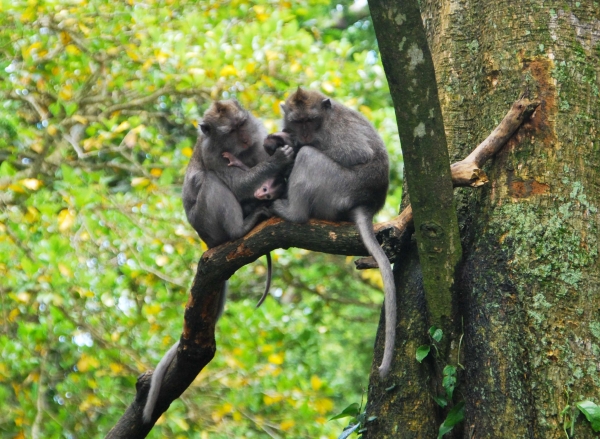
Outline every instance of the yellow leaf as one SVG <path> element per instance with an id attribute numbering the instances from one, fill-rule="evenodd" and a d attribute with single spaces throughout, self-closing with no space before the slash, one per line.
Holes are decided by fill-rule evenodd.
<path id="1" fill-rule="evenodd" d="M 327 398 L 320 398 L 316 400 L 314 404 L 315 408 L 319 414 L 324 414 L 329 412 L 333 409 L 334 405 L 333 401 L 331 399 Z"/>
<path id="2" fill-rule="evenodd" d="M 21 180 L 20 183 L 27 188 L 34 191 L 38 190 L 43 184 L 43 182 L 37 179 L 33 178 L 28 178 Z"/>
<path id="3" fill-rule="evenodd" d="M 119 133 L 124 131 L 130 128 L 130 124 L 128 121 L 124 121 L 115 128 L 113 130 L 114 132 Z"/>
<path id="4" fill-rule="evenodd" d="M 73 89 L 74 88 L 69 85 L 65 85 L 60 91 L 58 94 L 58 97 L 65 101 L 66 101 L 70 100 L 73 96 Z"/>
<path id="5" fill-rule="evenodd" d="M 321 87 L 326 93 L 331 94 L 335 91 L 335 89 L 332 83 L 327 81 L 325 81 L 321 83 Z"/>
<path id="6" fill-rule="evenodd" d="M 280 365 L 283 364 L 284 360 L 284 354 L 280 353 L 281 354 L 273 354 L 269 355 L 268 360 L 271 363 L 276 365 Z"/>
<path id="7" fill-rule="evenodd" d="M 59 35 L 61 43 L 64 45 L 66 45 L 70 43 L 71 42 L 71 38 L 69 34 L 67 32 L 63 31 L 61 31 Z"/>
<path id="8" fill-rule="evenodd" d="M 160 255 L 156 257 L 155 261 L 158 266 L 161 267 L 165 266 L 168 262 L 168 257 L 164 255 Z"/>
<path id="9" fill-rule="evenodd" d="M 247 73 L 252 74 L 256 69 L 256 63 L 252 62 L 246 64 L 245 69 Z"/>
<path id="10" fill-rule="evenodd" d="M 363 115 L 369 119 L 373 118 L 372 117 L 372 110 L 368 107 L 364 105 L 360 105 L 359 110 Z"/>
<path id="11" fill-rule="evenodd" d="M 283 396 L 281 395 L 276 394 L 274 395 L 269 395 L 265 394 L 264 396 L 263 394 L 263 400 L 266 405 L 270 405 L 274 404 L 283 400 Z"/>
<path id="12" fill-rule="evenodd" d="M 239 422 L 243 419 L 242 415 L 238 412 L 234 412 L 232 416 L 234 421 Z"/>
<path id="13" fill-rule="evenodd" d="M 80 372 L 86 372 L 91 368 L 95 368 L 99 367 L 100 363 L 99 360 L 84 353 L 81 356 L 77 363 L 77 367 Z"/>
<path id="14" fill-rule="evenodd" d="M 64 209 L 59 213 L 58 217 L 59 231 L 63 232 L 69 229 L 74 225 L 76 216 L 75 214 L 68 209 Z"/>
<path id="15" fill-rule="evenodd" d="M 161 308 L 162 307 L 158 304 L 154 304 L 146 306 L 146 314 L 151 315 L 156 315 L 160 312 Z"/>
<path id="16" fill-rule="evenodd" d="M 266 50 L 265 53 L 265 54 L 267 61 L 271 61 L 276 60 L 279 58 L 279 52 L 270 50 Z"/>
<path id="17" fill-rule="evenodd" d="M 121 52 L 121 48 L 119 47 L 112 47 L 106 50 L 107 54 L 113 56 L 118 54 Z"/>
<path id="18" fill-rule="evenodd" d="M 89 35 L 90 31 L 90 29 L 83 24 L 82 23 L 78 23 L 79 28 L 84 35 Z"/>
<path id="19" fill-rule="evenodd" d="M 33 52 L 42 47 L 42 43 L 38 41 L 39 42 L 35 42 L 31 45 L 23 52 L 23 56 L 25 57 L 30 55 L 32 51 Z"/>
<path id="20" fill-rule="evenodd" d="M 193 153 L 193 149 L 190 147 L 186 147 L 181 150 L 183 151 L 181 151 L 184 156 L 189 158 L 190 157 L 191 157 Z"/>
<path id="21" fill-rule="evenodd" d="M 238 73 L 235 67 L 231 65 L 226 65 L 228 66 L 223 67 L 220 72 L 220 76 L 224 77 L 227 76 L 238 76 Z"/>
<path id="22" fill-rule="evenodd" d="M 43 149 L 43 145 L 39 142 L 34 142 L 30 147 L 32 150 L 39 154 L 42 153 Z"/>
<path id="23" fill-rule="evenodd" d="M 59 263 L 58 266 L 59 271 L 63 277 L 67 278 L 71 278 L 72 277 L 72 273 L 70 269 L 65 265 L 61 263 Z"/>
<path id="24" fill-rule="evenodd" d="M 57 125 L 50 125 L 47 127 L 47 131 L 50 136 L 54 136 L 57 134 L 58 130 L 56 126 Z"/>
<path id="25" fill-rule="evenodd" d="M 17 300 L 18 300 L 23 303 L 28 303 L 30 298 L 30 293 L 25 292 L 21 292 L 16 295 Z"/>
<path id="26" fill-rule="evenodd" d="M 119 373 L 123 372 L 124 368 L 121 364 L 116 363 L 112 362 L 114 363 L 110 363 L 109 366 L 112 372 L 116 374 L 121 374 Z"/>
<path id="27" fill-rule="evenodd" d="M 136 62 L 140 61 L 140 58 L 137 52 L 136 52 L 130 47 L 129 46 L 126 50 L 126 54 L 134 61 Z M 133 46 L 134 48 L 136 47 L 134 46 Z"/>
<path id="28" fill-rule="evenodd" d="M 282 422 L 281 421 L 280 426 L 281 430 L 286 431 L 290 430 L 295 424 L 295 421 L 291 420 L 286 420 Z"/>
<path id="29" fill-rule="evenodd" d="M 65 51 L 70 55 L 76 56 L 80 54 L 81 54 L 81 52 L 78 47 L 72 44 L 68 44 L 70 45 L 66 46 Z"/>
<path id="30" fill-rule="evenodd" d="M 380 271 L 378 270 L 362 270 L 361 272 L 361 276 L 363 279 L 368 281 L 371 285 L 375 286 L 380 289 L 383 288 L 383 283 Z"/>
<path id="31" fill-rule="evenodd" d="M 319 390 L 322 386 L 322 380 L 317 376 L 316 375 L 312 375 L 310 380 L 312 389 L 315 391 Z"/>
<path id="32" fill-rule="evenodd" d="M 150 184 L 150 180 L 148 178 L 142 177 L 137 177 L 132 179 L 131 184 L 132 187 L 144 187 L 149 185 Z"/>
<path id="33" fill-rule="evenodd" d="M 308 78 L 313 78 L 315 75 L 314 71 L 311 67 L 307 67 L 305 70 L 305 73 Z"/>
<path id="34" fill-rule="evenodd" d="M 152 170 L 151 168 L 150 174 L 155 177 L 159 177 L 161 176 L 163 171 L 161 169 L 157 168 L 153 168 Z"/>
<path id="35" fill-rule="evenodd" d="M 72 116 L 72 119 L 81 124 L 86 125 L 88 121 L 87 120 L 85 117 L 81 116 L 76 114 Z"/>

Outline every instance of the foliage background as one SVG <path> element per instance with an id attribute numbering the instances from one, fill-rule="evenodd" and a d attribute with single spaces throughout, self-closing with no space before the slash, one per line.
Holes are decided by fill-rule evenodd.
<path id="1" fill-rule="evenodd" d="M 382 218 L 396 213 L 401 190 L 401 158 L 393 112 L 368 13 L 360 4 L 319 0 L 254 2 L 243 0 L 201 2 L 157 0 L 119 2 L 98 0 L 0 1 L 0 189 L 0 438 L 103 438 L 134 396 L 136 376 L 154 366 L 180 333 L 183 309 L 199 256 L 205 248 L 186 221 L 180 199 L 180 185 L 196 136 L 196 122 L 212 100 L 234 96 L 263 121 L 270 131 L 278 129 L 279 103 L 298 85 L 318 89 L 361 111 L 377 126 L 392 156 L 392 191 Z M 228 307 L 217 329 L 218 354 L 193 385 L 159 421 L 149 437 L 197 438 L 337 437 L 345 422 L 327 420 L 351 403 L 360 401 L 367 385 L 374 338 L 382 300 L 378 271 L 355 272 L 351 259 L 293 250 L 275 252 L 274 293 L 258 312 L 253 308 L 265 281 L 264 260 L 243 268 L 231 280 Z"/>

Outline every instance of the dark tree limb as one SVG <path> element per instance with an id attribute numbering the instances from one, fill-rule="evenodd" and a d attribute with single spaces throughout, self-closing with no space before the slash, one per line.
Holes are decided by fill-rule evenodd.
<path id="1" fill-rule="evenodd" d="M 362 256 L 368 255 L 353 224 L 311 220 L 305 224 L 292 224 L 277 218 L 273 218 L 260 224 L 243 238 L 222 245 L 207 251 L 201 256 L 185 312 L 184 326 L 177 355 L 167 371 L 151 424 L 142 424 L 142 413 L 150 382 L 151 372 L 145 373 L 138 378 L 136 398 L 106 437 L 113 438 L 133 439 L 146 437 L 160 415 L 167 410 L 171 403 L 183 393 L 199 373 L 212 359 L 216 351 L 215 332 L 222 283 L 231 277 L 239 268 L 252 262 L 268 252 L 278 248 L 297 247 L 315 251 L 333 254 Z M 453 186 L 479 187 L 487 182 L 487 177 L 480 167 L 499 150 L 526 119 L 530 117 L 539 104 L 523 97 L 515 103 L 499 125 L 467 158 L 451 166 Z M 373 225 L 377 235 L 391 259 L 395 261 L 412 233 L 412 210 L 410 205 L 397 217 L 390 221 Z"/>

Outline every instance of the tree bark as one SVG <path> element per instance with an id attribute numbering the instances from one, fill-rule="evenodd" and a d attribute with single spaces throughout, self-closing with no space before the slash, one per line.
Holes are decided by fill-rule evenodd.
<path id="1" fill-rule="evenodd" d="M 571 434 L 570 422 L 577 418 L 573 430 L 577 438 L 596 438 L 587 420 L 573 408 L 581 399 L 600 403 L 600 354 L 598 233 L 600 193 L 600 142 L 597 135 L 600 120 L 599 73 L 600 11 L 590 2 L 563 3 L 534 1 L 514 2 L 423 0 L 420 8 L 435 66 L 450 157 L 464 157 L 473 142 L 485 136 L 504 113 L 502 108 L 526 87 L 541 104 L 534 118 L 517 132 L 487 170 L 491 182 L 479 191 L 456 191 L 464 261 L 458 284 L 461 299 L 458 313 L 464 329 L 460 394 L 465 402 L 465 421 L 445 437 L 486 438 L 563 438 Z M 366 425 L 365 438 L 405 437 L 430 438 L 445 416 L 430 398 L 440 393 L 440 366 L 433 361 L 417 364 L 413 353 L 400 347 L 400 342 L 413 347 L 428 341 L 422 313 L 416 313 L 419 269 L 414 251 L 397 271 L 399 301 L 405 301 L 404 317 L 399 317 L 399 345 L 404 361 L 392 372 L 398 378 L 392 391 L 383 389 L 376 374 L 372 374 L 367 415 L 378 418 Z M 405 294 L 416 302 L 408 306 Z"/>
<path id="2" fill-rule="evenodd" d="M 450 165 L 433 63 L 421 19 L 417 0 L 398 2 L 391 0 L 372 0 L 370 6 L 383 64 L 392 94 L 405 166 L 405 176 L 410 192 L 410 200 L 414 215 L 415 231 L 430 323 L 443 328 L 446 332 L 455 330 L 451 321 L 453 304 L 455 270 L 461 258 L 461 248 L 453 194 Z M 406 104 L 415 101 L 414 105 Z"/>

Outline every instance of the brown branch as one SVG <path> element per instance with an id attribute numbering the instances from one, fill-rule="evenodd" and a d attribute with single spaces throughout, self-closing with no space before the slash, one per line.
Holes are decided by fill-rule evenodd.
<path id="1" fill-rule="evenodd" d="M 184 327 L 178 352 L 164 378 L 152 423 L 143 425 L 142 414 L 149 385 L 151 373 L 142 374 L 138 380 L 136 398 L 109 434 L 107 438 L 145 438 L 162 412 L 167 410 L 171 402 L 180 396 L 200 372 L 212 359 L 216 350 L 214 334 L 216 324 L 222 283 L 243 266 L 253 262 L 259 257 L 277 248 L 297 247 L 331 254 L 354 255 L 368 255 L 353 224 L 311 220 L 305 224 L 291 224 L 276 217 L 260 224 L 245 237 L 206 251 L 199 262 L 184 316 Z M 523 97 L 515 103 L 497 128 L 464 160 L 451 166 L 454 185 L 477 187 L 488 181 L 481 168 L 482 164 L 494 155 L 518 128 L 533 112 L 539 104 Z M 410 238 L 412 223 L 412 210 L 410 206 L 390 222 L 376 224 L 374 228 L 387 253 L 395 257 L 399 255 L 403 243 Z"/>

